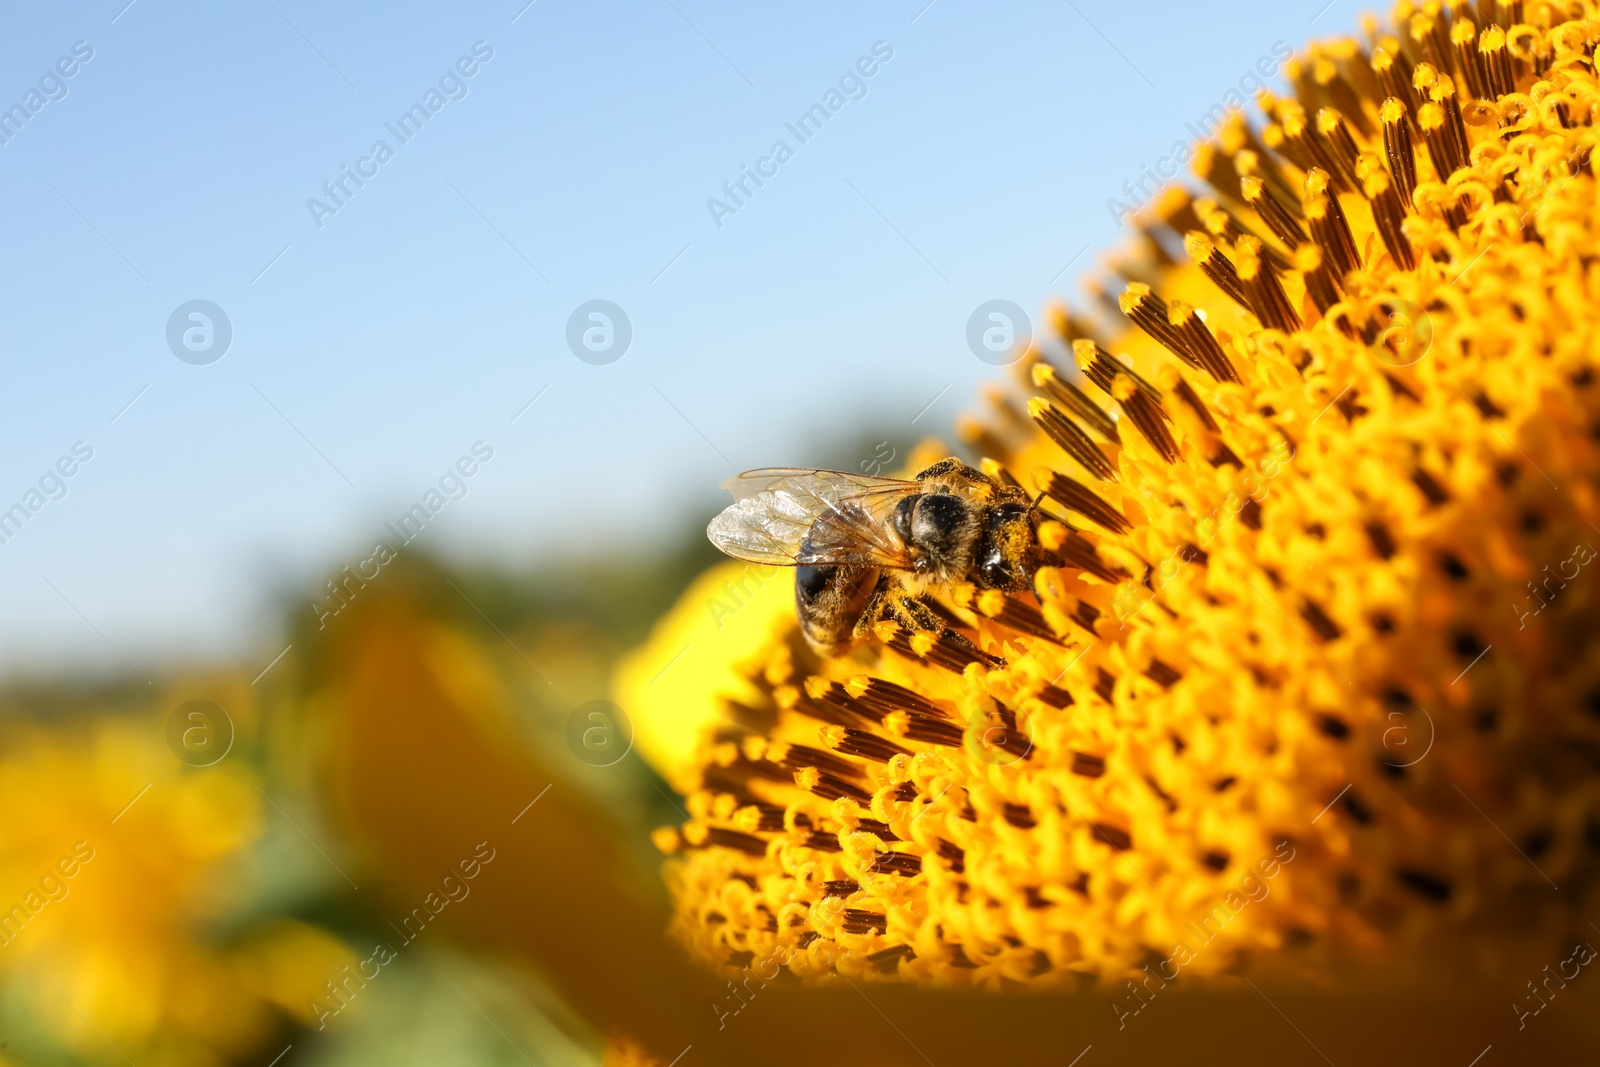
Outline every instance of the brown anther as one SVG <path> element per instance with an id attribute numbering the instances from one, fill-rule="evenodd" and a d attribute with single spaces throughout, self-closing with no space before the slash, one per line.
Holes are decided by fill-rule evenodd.
<path id="1" fill-rule="evenodd" d="M 1076 480 L 1052 471 L 1045 487 L 1046 494 L 1069 509 L 1080 514 L 1113 533 L 1121 534 L 1132 530 L 1132 524 L 1118 511 L 1092 490 Z"/>
<path id="2" fill-rule="evenodd" d="M 1076 385 L 1059 372 L 1052 364 L 1042 359 L 1031 368 L 1031 376 L 1033 384 L 1051 398 L 1065 407 L 1108 441 L 1120 443 L 1121 439 L 1115 420 Z"/>
<path id="3" fill-rule="evenodd" d="M 1483 65 L 1478 46 L 1476 26 L 1468 19 L 1459 19 L 1451 28 L 1449 35 L 1454 52 L 1456 68 L 1462 75 L 1465 82 L 1469 99 L 1482 99 L 1489 95 L 1487 72 Z"/>
<path id="4" fill-rule="evenodd" d="M 996 590 L 986 590 L 976 598 L 977 609 L 984 615 L 1020 633 L 1058 643 L 1062 637 L 1052 629 L 1039 609 L 1032 605 Z"/>
<path id="5" fill-rule="evenodd" d="M 1219 381 L 1239 382 L 1240 378 L 1228 357 L 1197 310 L 1186 302 L 1174 299 L 1168 307 L 1168 322 L 1186 341 L 1189 349 L 1198 359 L 1201 367 Z"/>
<path id="6" fill-rule="evenodd" d="M 1185 247 L 1190 257 L 1216 286 L 1243 308 L 1249 310 L 1249 302 L 1234 266 L 1221 252 L 1209 237 L 1198 231 L 1191 231 L 1185 235 Z"/>
<path id="7" fill-rule="evenodd" d="M 1118 401 L 1123 411 L 1145 439 L 1168 462 L 1178 459 L 1178 449 L 1166 425 L 1171 418 L 1162 407 L 1160 391 L 1112 357 L 1092 341 L 1078 340 L 1073 343 L 1074 357 L 1087 378 L 1098 388 Z"/>
<path id="8" fill-rule="evenodd" d="M 1363 184 L 1364 192 L 1372 207 L 1379 234 L 1386 248 L 1403 269 L 1412 270 L 1416 265 L 1414 253 L 1402 230 L 1405 209 L 1387 172 L 1379 168 L 1367 174 Z"/>
<path id="9" fill-rule="evenodd" d="M 1386 97 L 1400 100 L 1404 106 L 1415 107 L 1419 101 L 1413 86 L 1414 71 L 1410 62 L 1398 48 L 1392 49 L 1380 44 L 1373 52 L 1372 68 Z"/>
<path id="10" fill-rule="evenodd" d="M 1204 370 L 1220 381 L 1239 381 L 1237 375 L 1224 352 L 1191 306 L 1179 301 L 1169 306 L 1150 290 L 1148 286 L 1133 284 L 1126 289 L 1119 300 L 1120 309 L 1150 336 L 1191 367 Z"/>
<path id="11" fill-rule="evenodd" d="M 1247 237 L 1240 240 L 1237 249 L 1239 275 L 1251 309 L 1264 327 L 1287 333 L 1299 329 L 1300 321 L 1284 291 L 1272 264 L 1261 256 L 1261 243 L 1259 239 Z M 1315 248 L 1307 243 L 1306 248 Z"/>
<path id="12" fill-rule="evenodd" d="M 1515 79 L 1505 33 L 1497 24 L 1487 28 L 1478 40 L 1478 49 L 1484 68 L 1488 91 L 1491 96 L 1499 98 L 1515 91 Z"/>
<path id="13" fill-rule="evenodd" d="M 1430 156 L 1441 179 L 1445 179 L 1465 162 L 1458 164 L 1453 139 L 1446 125 L 1445 110 L 1437 103 L 1430 101 L 1418 109 L 1417 122 Z"/>
<path id="14" fill-rule="evenodd" d="M 1330 267 L 1320 247 L 1314 244 L 1306 244 L 1295 250 L 1295 266 L 1304 279 L 1307 293 L 1322 315 L 1326 315 L 1328 311 L 1339 299 L 1338 289 L 1331 274 Z"/>
<path id="15" fill-rule="evenodd" d="M 1442 78 L 1430 91 L 1430 99 L 1442 108 L 1445 120 L 1445 126 L 1450 138 L 1452 156 L 1451 173 L 1469 165 L 1471 145 L 1457 95 L 1453 78 Z"/>
<path id="16" fill-rule="evenodd" d="M 1293 248 L 1309 239 L 1298 221 L 1280 201 L 1257 179 L 1247 178 L 1240 181 L 1241 196 L 1261 218 L 1274 235 L 1289 248 Z"/>
<path id="17" fill-rule="evenodd" d="M 1319 170 L 1313 170 L 1307 175 L 1304 205 L 1306 217 L 1313 240 L 1322 250 L 1341 289 L 1345 277 L 1362 266 L 1353 235 L 1336 196 L 1328 191 L 1329 176 Z"/>
<path id="18" fill-rule="evenodd" d="M 1294 109 L 1286 109 L 1283 127 L 1285 138 L 1284 150 L 1303 171 L 1320 169 L 1329 174 L 1340 191 L 1354 191 L 1348 184 L 1328 142 L 1314 129 L 1303 108 L 1296 103 Z"/>
<path id="19" fill-rule="evenodd" d="M 949 718 L 943 710 L 916 692 L 892 682 L 865 675 L 857 675 L 845 683 L 845 689 L 857 704 L 874 708 L 886 712 L 904 710 L 935 718 Z"/>
<path id="20" fill-rule="evenodd" d="M 1348 187 L 1340 191 L 1353 191 L 1359 187 L 1355 172 L 1355 166 L 1359 151 L 1342 114 L 1333 108 L 1323 108 L 1317 114 L 1317 130 L 1326 145 L 1326 153 L 1336 166 L 1338 175 L 1344 179 L 1342 184 Z"/>
<path id="21" fill-rule="evenodd" d="M 1200 364 L 1198 356 L 1190 352 L 1181 335 L 1168 321 L 1168 309 L 1164 301 L 1150 290 L 1148 285 L 1135 283 L 1129 285 L 1118 299 L 1120 310 L 1151 337 L 1189 365 L 1198 368 Z"/>
<path id="22" fill-rule="evenodd" d="M 1430 62 L 1447 77 L 1453 72 L 1453 54 L 1443 18 L 1428 12 L 1413 15 L 1408 27 L 1411 38 L 1423 51 Z"/>
<path id="23" fill-rule="evenodd" d="M 1380 109 L 1383 130 L 1385 151 L 1389 168 L 1396 181 L 1397 192 L 1406 208 L 1410 209 L 1413 204 L 1413 196 L 1417 181 L 1414 151 L 1412 145 L 1410 124 L 1404 107 L 1399 99 L 1391 96 L 1383 104 Z"/>
<path id="24" fill-rule="evenodd" d="M 1115 480 L 1117 476 L 1115 467 L 1083 429 L 1060 412 L 1043 397 L 1032 397 L 1028 402 L 1029 415 L 1038 426 L 1086 471 L 1104 480 Z"/>
<path id="25" fill-rule="evenodd" d="M 884 764 L 897 755 L 910 755 L 909 751 L 889 740 L 869 731 L 850 727 L 828 726 L 822 728 L 822 740 L 841 754 L 856 756 Z"/>

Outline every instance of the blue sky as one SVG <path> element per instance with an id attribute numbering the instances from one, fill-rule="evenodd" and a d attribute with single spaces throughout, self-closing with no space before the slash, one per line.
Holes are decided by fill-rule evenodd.
<path id="1" fill-rule="evenodd" d="M 357 561 L 479 441 L 493 451 L 417 541 L 441 552 L 516 561 L 607 544 L 624 551 L 707 516 L 732 468 L 811 463 L 829 440 L 946 432 L 981 382 L 1000 373 L 968 350 L 966 321 L 980 303 L 1005 298 L 1033 314 L 1052 296 L 1069 295 L 1118 236 L 1107 206 L 1281 40 L 1292 46 L 1354 26 L 1354 5 L 1243 0 L 1223 15 L 1194 4 L 1006 4 L 1003 11 L 958 0 L 749 6 L 696 0 L 323 6 L 300 0 L 208 4 L 113 0 L 12 9 L 0 34 L 0 107 L 24 106 L 0 151 L 7 228 L 0 264 L 5 387 L 0 393 L 0 510 L 20 503 L 28 517 L 0 548 L 0 669 L 161 664 L 220 655 L 272 658 L 276 590 L 305 589 L 323 569 Z M 620 360 L 581 361 L 568 346 L 568 319 L 592 299 L 622 308 L 633 336 Z M 168 346 L 168 319 L 194 299 L 221 307 L 233 336 L 221 359 L 188 363 Z M 770 175 L 730 214 L 706 203 L 757 165 Z M 404 143 L 386 127 L 418 103 L 438 106 Z M 784 124 L 836 102 L 822 130 L 803 143 Z M 322 189 L 349 169 L 370 175 L 332 201 Z"/>

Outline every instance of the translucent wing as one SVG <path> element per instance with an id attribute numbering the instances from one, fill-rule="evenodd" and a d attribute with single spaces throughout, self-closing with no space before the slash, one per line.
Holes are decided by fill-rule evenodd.
<path id="1" fill-rule="evenodd" d="M 784 566 L 797 565 L 800 548 L 815 521 L 814 516 L 793 498 L 780 494 L 762 494 L 737 501 L 716 516 L 707 527 L 708 538 L 723 552 L 732 557 L 754 563 Z"/>
<path id="2" fill-rule="evenodd" d="M 812 469 L 770 468 L 742 473 L 724 484 L 736 500 L 708 526 L 708 537 L 726 554 L 752 562 L 781 565 L 865 565 L 908 569 L 911 565 L 905 546 L 889 522 L 896 504 L 904 497 L 922 491 L 918 482 Z"/>

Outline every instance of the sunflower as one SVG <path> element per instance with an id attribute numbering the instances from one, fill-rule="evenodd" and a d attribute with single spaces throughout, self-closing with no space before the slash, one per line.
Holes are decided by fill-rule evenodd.
<path id="1" fill-rule="evenodd" d="M 1600 202 L 1593 170 L 1600 4 L 1439 4 L 1398 4 L 1391 31 L 1315 44 L 1286 65 L 1290 94 L 1260 93 L 1261 122 L 1235 114 L 1192 157 L 1202 190 L 1169 189 L 1135 219 L 1136 243 L 1112 267 L 1121 293 L 1084 313 L 1053 309 L 1051 335 L 1020 356 L 1017 381 L 961 430 L 988 474 L 1044 495 L 1046 564 L 1022 596 L 957 585 L 938 594 L 944 635 L 879 626 L 872 642 L 830 659 L 813 654 L 790 621 L 734 660 L 679 665 L 671 707 L 645 683 L 703 624 L 705 590 L 655 637 L 618 698 L 645 720 L 706 724 L 693 758 L 662 769 L 688 786 L 686 821 L 661 832 L 679 939 L 732 983 L 777 975 L 1013 988 L 1238 974 L 1321 978 L 1347 970 L 1482 976 L 1525 961 L 1533 974 L 1593 931 L 1600 855 L 1600 577 L 1590 565 L 1600 544 Z"/>
<path id="2" fill-rule="evenodd" d="M 249 900 L 237 900 L 238 889 L 249 881 L 251 849 L 263 831 L 261 798 L 235 760 L 200 768 L 184 766 L 163 741 L 163 719 L 151 714 L 89 714 L 49 727 L 8 724 L 0 735 L 0 805 L 9 819 L 0 857 L 0 996 L 10 1010 L 10 1037 L 33 1062 L 67 1053 L 87 1061 L 129 1055 L 142 1064 L 210 1064 L 243 1054 L 274 1034 L 287 1017 L 306 1024 L 315 1020 L 308 1007 L 324 979 L 352 956 L 342 943 L 322 929 L 286 917 L 251 921 Z M 254 719 L 240 698 L 241 720 Z"/>

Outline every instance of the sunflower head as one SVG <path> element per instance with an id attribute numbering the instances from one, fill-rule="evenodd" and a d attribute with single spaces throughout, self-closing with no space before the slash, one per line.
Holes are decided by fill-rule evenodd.
<path id="1" fill-rule="evenodd" d="M 1044 496 L 1040 562 L 1025 593 L 950 584 L 931 595 L 950 633 L 912 632 L 884 623 L 866 647 L 822 658 L 785 624 L 750 659 L 737 700 L 685 697 L 714 720 L 689 771 L 688 822 L 663 834 L 681 937 L 706 961 L 727 971 L 995 985 L 1059 985 L 1132 976 L 1422 968 L 1478 975 L 1524 952 L 1539 961 L 1588 931 L 1600 868 L 1600 576 L 1590 564 L 1600 543 L 1600 229 L 1594 170 L 1596 5 L 1399 5 L 1392 31 L 1314 45 L 1287 64 L 1288 95 L 1260 94 L 1261 121 L 1233 114 L 1192 157 L 1203 195 L 1171 188 L 1136 217 L 1137 245 L 1116 263 L 1115 291 L 1087 315 L 1055 308 L 1053 336 L 1023 354 L 1016 383 L 962 430 L 987 472 Z"/>

